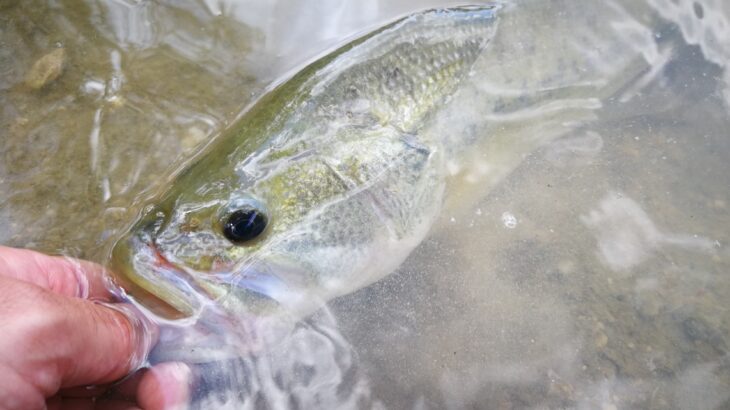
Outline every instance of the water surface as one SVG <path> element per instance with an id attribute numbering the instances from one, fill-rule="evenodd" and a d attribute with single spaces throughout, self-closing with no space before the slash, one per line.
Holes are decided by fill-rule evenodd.
<path id="1" fill-rule="evenodd" d="M 730 174 L 730 6 L 720 1 L 562 1 L 504 2 L 498 12 L 496 34 L 468 80 L 429 132 L 468 135 L 470 156 L 450 165 L 449 199 L 433 232 L 398 271 L 376 284 L 336 300 L 256 357 L 196 364 L 198 406 L 269 407 L 436 408 L 716 409 L 730 407 L 730 313 L 729 238 Z M 109 246 L 151 196 L 169 182 L 168 175 L 231 122 L 269 86 L 323 53 L 401 15 L 450 2 L 233 2 L 29 1 L 0 4 L 0 243 L 106 262 Z M 33 64 L 48 57 L 51 73 L 39 73 Z M 54 57 L 63 69 L 53 74 Z"/>

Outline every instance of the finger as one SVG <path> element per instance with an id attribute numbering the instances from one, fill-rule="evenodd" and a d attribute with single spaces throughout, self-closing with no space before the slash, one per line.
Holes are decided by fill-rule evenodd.
<path id="1" fill-rule="evenodd" d="M 10 363 L 4 363 L 0 362 L 0 408 L 5 409 L 29 409 L 41 408 L 47 396 L 40 393 L 36 387 L 28 383 L 25 377 L 21 375 L 14 369 Z"/>
<path id="2" fill-rule="evenodd" d="M 188 366 L 179 362 L 170 362 L 156 365 L 144 374 L 139 382 L 137 393 L 137 401 L 144 410 L 173 410 L 186 409 L 189 403 L 192 378 L 192 372 Z"/>
<path id="3" fill-rule="evenodd" d="M 66 296 L 110 301 L 112 297 L 107 286 L 103 267 L 94 263 L 65 257 L 50 256 L 34 251 L 0 246 L 0 276 L 9 277 L 32 283 L 50 291 Z"/>
<path id="4" fill-rule="evenodd" d="M 17 352 L 8 358 L 11 368 L 17 369 L 47 397 L 61 388 L 111 382 L 122 377 L 141 364 L 156 338 L 156 330 L 140 316 L 136 315 L 127 305 L 104 305 L 80 299 L 63 297 L 34 285 L 13 279 L 0 278 L 0 288 L 5 290 L 7 296 L 0 300 L 1 310 L 6 313 L 0 317 L 0 327 L 9 337 L 0 338 L 0 351 Z"/>

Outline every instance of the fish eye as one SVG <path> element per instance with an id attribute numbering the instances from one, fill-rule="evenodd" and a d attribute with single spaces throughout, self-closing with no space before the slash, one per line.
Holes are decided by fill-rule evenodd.
<path id="1" fill-rule="evenodd" d="M 227 216 L 223 224 L 223 234 L 228 240 L 235 244 L 241 244 L 253 240 L 263 233 L 268 223 L 268 219 L 265 213 L 260 210 L 253 207 L 247 207 L 233 211 Z"/>

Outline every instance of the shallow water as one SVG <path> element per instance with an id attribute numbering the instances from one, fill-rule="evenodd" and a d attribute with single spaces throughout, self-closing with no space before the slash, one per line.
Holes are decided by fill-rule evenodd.
<path id="1" fill-rule="evenodd" d="M 252 357 L 196 364 L 198 405 L 218 408 L 222 402 L 233 406 L 311 407 L 460 408 L 725 408 L 730 406 L 730 311 L 729 242 L 730 160 L 730 7 L 719 1 L 538 1 L 505 3 L 498 12 L 496 35 L 469 79 L 429 132 L 468 135 L 470 156 L 452 164 L 448 198 L 441 219 L 428 238 L 395 273 L 373 285 L 333 301 L 275 345 Z M 43 2 L 28 1 L 17 5 L 0 1 L 0 243 L 105 261 L 110 244 L 133 219 L 145 201 L 169 181 L 166 176 L 229 123 L 270 84 L 330 49 L 406 13 L 450 2 L 320 2 L 308 5 L 291 2 Z M 32 65 L 45 56 L 62 60 L 63 72 L 44 77 Z M 61 46 L 65 54 L 48 55 Z"/>

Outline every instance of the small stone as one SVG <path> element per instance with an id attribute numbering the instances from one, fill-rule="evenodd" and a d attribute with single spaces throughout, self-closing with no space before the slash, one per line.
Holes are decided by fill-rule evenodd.
<path id="1" fill-rule="evenodd" d="M 17 135 L 20 133 L 24 132 L 23 130 L 25 126 L 29 123 L 28 119 L 24 117 L 16 117 L 10 125 L 9 130 L 12 135 Z"/>
<path id="2" fill-rule="evenodd" d="M 550 385 L 549 389 L 548 394 L 561 398 L 565 400 L 575 400 L 575 388 L 571 384 L 564 382 L 555 382 Z"/>
<path id="3" fill-rule="evenodd" d="M 31 68 L 26 74 L 25 79 L 25 84 L 32 89 L 37 90 L 46 86 L 57 79 L 62 73 L 66 58 L 66 53 L 64 48 L 58 48 L 48 53 L 36 61 Z"/>
<path id="4" fill-rule="evenodd" d="M 721 333 L 716 330 L 711 326 L 701 319 L 690 317 L 682 322 L 682 329 L 686 337 L 693 342 L 698 343 L 696 342 L 706 343 L 719 353 L 724 355 L 728 350 Z"/>
<path id="5" fill-rule="evenodd" d="M 606 347 L 608 342 L 608 338 L 606 334 L 605 333 L 601 331 L 597 331 L 594 335 L 594 342 L 595 346 L 598 350 L 602 350 Z"/>
<path id="6" fill-rule="evenodd" d="M 190 150 L 196 147 L 205 140 L 206 134 L 203 130 L 197 127 L 193 126 L 186 131 L 181 141 L 184 150 Z"/>
<path id="7" fill-rule="evenodd" d="M 609 359 L 604 357 L 604 358 L 598 360 L 598 364 L 597 369 L 601 375 L 608 379 L 614 378 L 619 372 L 619 369 L 615 362 Z"/>
<path id="8" fill-rule="evenodd" d="M 123 97 L 116 94 L 112 95 L 105 99 L 110 105 L 111 107 L 116 109 L 117 108 L 123 107 L 126 103 L 126 99 Z"/>
<path id="9" fill-rule="evenodd" d="M 559 271 L 565 274 L 572 274 L 575 272 L 576 268 L 575 264 L 573 261 L 565 259 L 566 260 L 561 260 L 558 265 L 558 267 Z"/>
<path id="10" fill-rule="evenodd" d="M 710 334 L 709 328 L 705 322 L 695 318 L 687 318 L 682 323 L 682 328 L 685 334 L 690 340 L 694 341 L 699 340 L 703 340 L 707 339 L 709 332 Z"/>
<path id="11" fill-rule="evenodd" d="M 510 229 L 514 229 L 517 225 L 518 221 L 517 219 L 512 213 L 508 212 L 504 212 L 501 217 L 503 223 L 506 228 Z"/>
<path id="12" fill-rule="evenodd" d="M 128 216 L 129 212 L 127 208 L 123 207 L 109 207 L 104 210 L 104 216 L 112 219 L 117 221 L 121 221 Z"/>
<path id="13" fill-rule="evenodd" d="M 646 320 L 652 320 L 659 314 L 662 309 L 662 303 L 655 297 L 647 297 L 644 299 L 640 300 L 638 308 L 638 313 L 640 317 Z"/>

